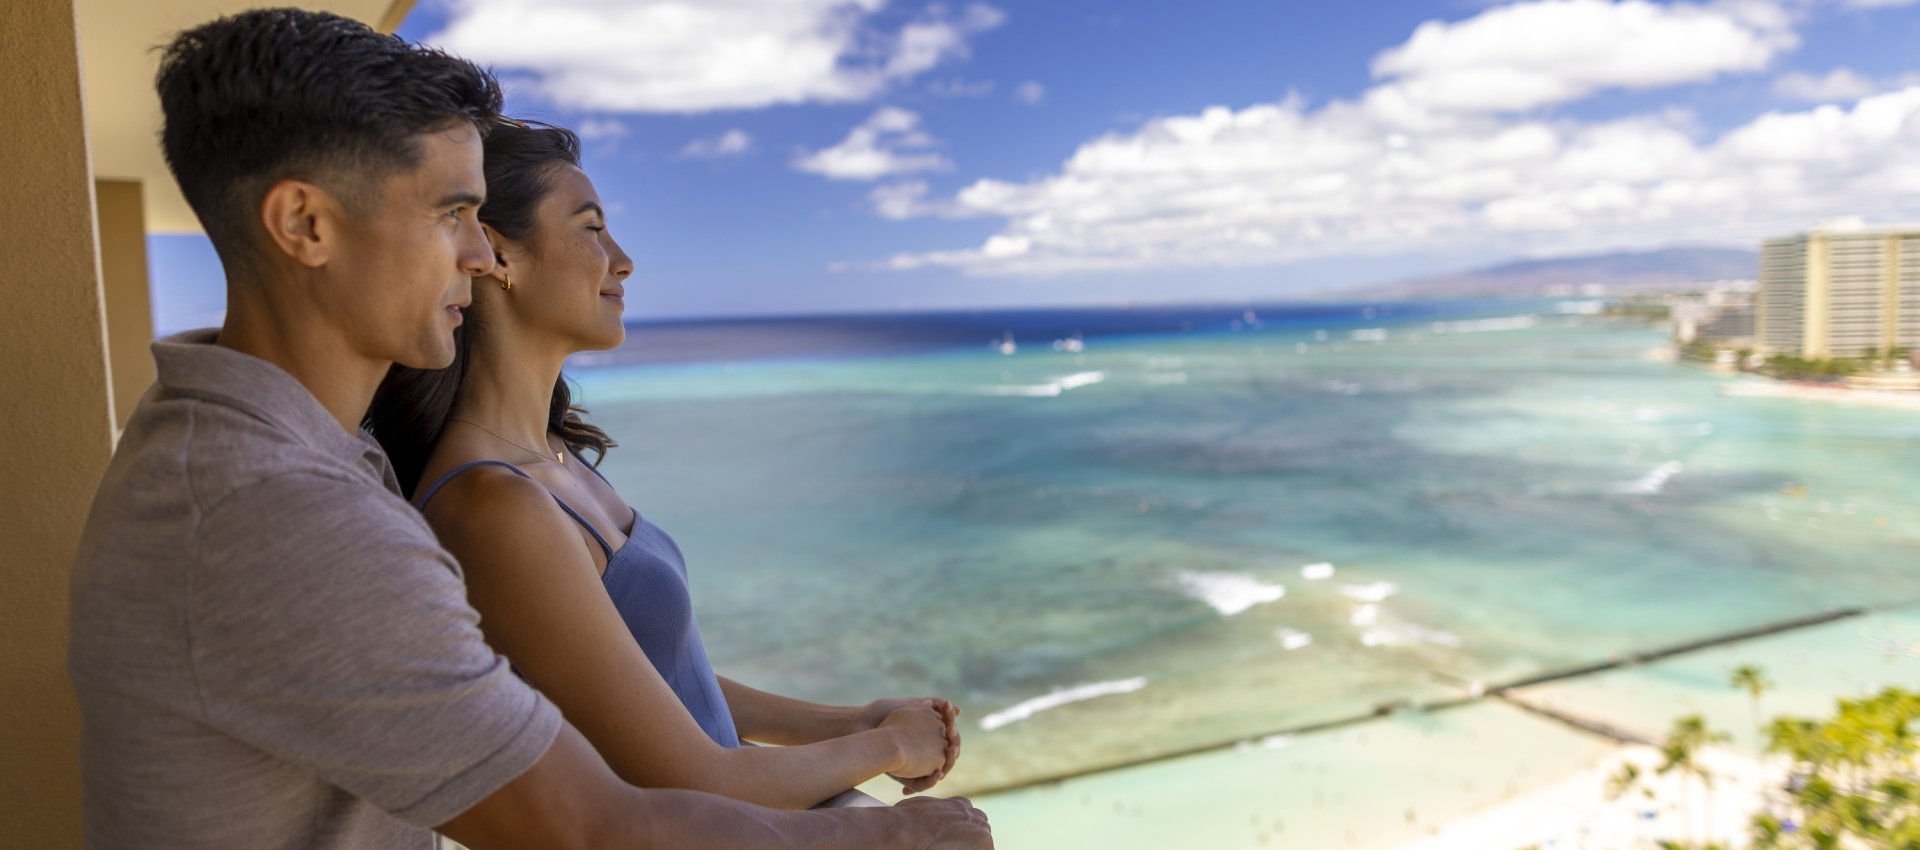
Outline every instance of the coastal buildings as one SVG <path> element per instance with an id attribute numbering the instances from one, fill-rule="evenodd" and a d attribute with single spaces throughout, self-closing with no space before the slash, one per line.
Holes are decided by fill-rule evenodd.
<path id="1" fill-rule="evenodd" d="M 1756 283 L 1750 280 L 1722 282 L 1700 295 L 1673 298 L 1668 303 L 1675 341 L 1681 345 L 1705 343 L 1728 349 L 1753 348 L 1756 333 L 1755 320 Z"/>
<path id="2" fill-rule="evenodd" d="M 1920 226 L 1869 229 L 1849 220 L 1803 233 L 1764 241 L 1760 254 L 1760 287 L 1756 301 L 1757 347 L 1764 353 L 1816 359 L 1869 356 L 1878 351 L 1913 347 L 1920 338 Z"/>

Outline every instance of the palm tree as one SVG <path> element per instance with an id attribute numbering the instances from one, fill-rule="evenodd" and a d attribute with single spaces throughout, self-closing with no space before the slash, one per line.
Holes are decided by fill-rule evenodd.
<path id="1" fill-rule="evenodd" d="M 1651 802 L 1655 797 L 1653 790 L 1643 784 L 1643 772 L 1639 766 L 1630 762 L 1623 762 L 1618 771 L 1609 777 L 1605 789 L 1605 800 L 1615 801 L 1635 791 Z M 1639 817 L 1634 817 L 1635 846 L 1640 845 L 1646 825 L 1646 819 Z"/>
<path id="2" fill-rule="evenodd" d="M 1675 771 L 1681 774 L 1683 807 L 1686 811 L 1686 829 L 1689 841 L 1693 840 L 1692 817 L 1690 802 L 1690 779 L 1698 777 L 1708 790 L 1709 811 L 1712 807 L 1712 775 L 1698 760 L 1701 749 L 1709 744 L 1728 740 L 1726 733 L 1709 730 L 1702 715 L 1694 714 L 1678 719 L 1660 749 L 1664 761 L 1655 771 L 1661 776 Z"/>
<path id="3" fill-rule="evenodd" d="M 1765 679 L 1763 669 L 1753 664 L 1743 664 L 1732 672 L 1731 683 L 1734 688 L 1746 691 L 1751 698 L 1753 722 L 1756 733 L 1756 747 L 1764 747 L 1765 736 L 1761 721 L 1760 700 L 1763 694 L 1774 687 L 1775 683 Z"/>
<path id="4" fill-rule="evenodd" d="M 1754 744 L 1763 765 L 1766 758 L 1767 744 L 1760 703 L 1763 694 L 1774 687 L 1775 683 L 1765 678 L 1763 668 L 1753 664 L 1743 664 L 1736 668 L 1731 675 L 1731 684 L 1735 689 L 1744 691 L 1750 696 L 1753 722 L 1756 735 Z M 1768 810 L 1772 810 L 1775 800 L 1774 788 L 1770 784 L 1763 791 L 1762 805 Z"/>

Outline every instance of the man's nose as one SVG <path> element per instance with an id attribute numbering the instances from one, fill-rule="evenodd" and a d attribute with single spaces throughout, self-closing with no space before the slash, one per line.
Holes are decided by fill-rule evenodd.
<path id="1" fill-rule="evenodd" d="M 493 249 L 482 228 L 476 222 L 467 227 L 467 237 L 462 244 L 459 259 L 462 271 L 470 277 L 484 276 L 494 270 L 496 263 Z"/>

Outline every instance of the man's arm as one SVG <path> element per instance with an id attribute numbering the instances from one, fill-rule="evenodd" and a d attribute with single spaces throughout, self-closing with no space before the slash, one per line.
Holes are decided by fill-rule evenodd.
<path id="1" fill-rule="evenodd" d="M 609 850 L 821 850 L 840 848 L 867 850 L 989 850 L 993 846 L 986 816 L 963 798 L 911 800 L 892 808 L 847 808 L 804 811 L 772 810 L 700 792 L 634 788 L 622 782 L 577 731 L 564 722 L 553 744 L 532 768 L 440 827 L 439 831 L 474 850 L 605 848 Z"/>

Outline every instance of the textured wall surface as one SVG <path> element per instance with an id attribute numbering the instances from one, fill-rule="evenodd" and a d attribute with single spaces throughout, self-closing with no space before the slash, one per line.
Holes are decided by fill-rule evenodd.
<path id="1" fill-rule="evenodd" d="M 0 729 L 0 842 L 12 847 L 71 848 L 81 847 L 77 709 L 64 669 L 68 571 L 92 492 L 111 452 L 113 421 L 100 280 L 96 258 L 93 184 L 88 161 L 72 0 L 8 0 L 0 5 L 0 32 L 8 49 L 0 58 L 0 114 L 13 116 L 11 129 L 0 134 L 0 177 L 7 189 L 0 208 L 0 363 L 0 445 L 7 448 L 0 476 Z"/>
<path id="2" fill-rule="evenodd" d="M 156 371 L 149 347 L 153 337 L 153 327 L 142 186 L 138 181 L 95 180 L 98 221 L 98 237 L 109 353 L 117 427 L 123 427 L 142 393 L 155 381 Z"/>

